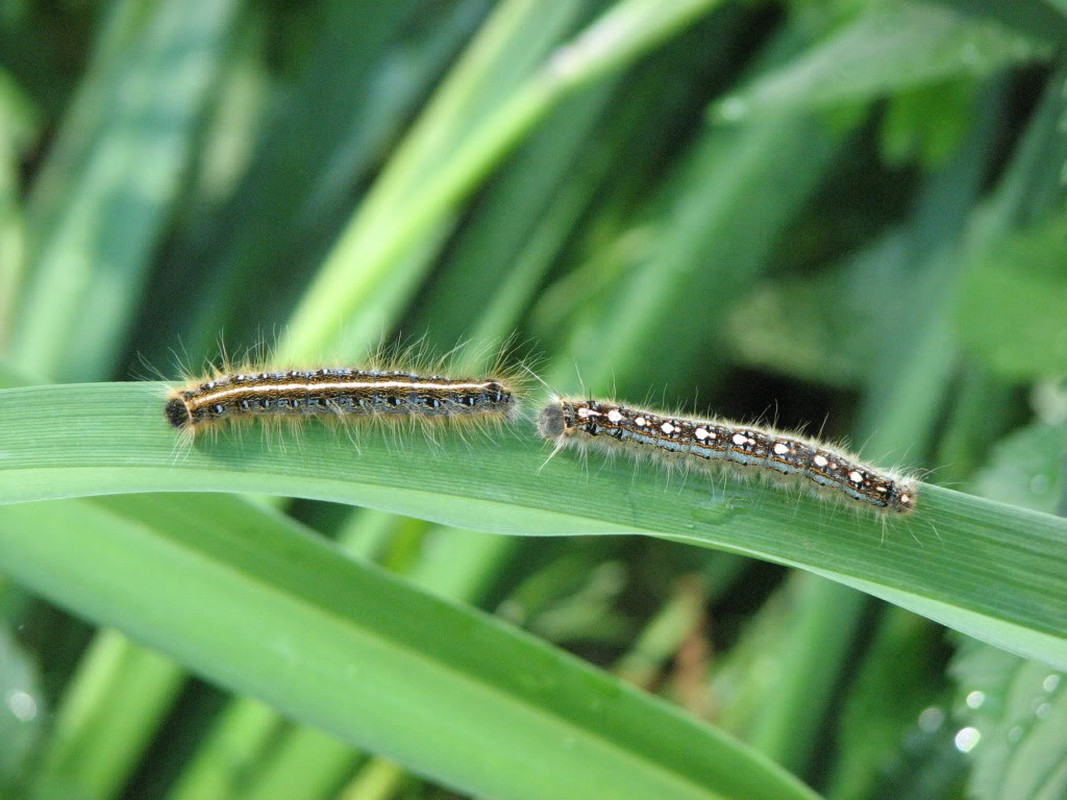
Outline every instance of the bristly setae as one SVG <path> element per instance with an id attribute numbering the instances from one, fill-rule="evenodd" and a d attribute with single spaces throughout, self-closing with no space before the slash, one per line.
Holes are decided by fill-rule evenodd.
<path id="1" fill-rule="evenodd" d="M 721 466 L 738 468 L 743 476 L 751 469 L 768 476 L 798 479 L 824 496 L 828 493 L 874 511 L 905 514 L 915 509 L 918 483 L 895 473 L 867 465 L 829 445 L 767 428 L 720 420 L 695 420 L 654 411 L 631 408 L 611 402 L 557 397 L 541 409 L 537 422 L 539 435 L 556 443 L 558 449 L 568 446 L 597 447 L 609 452 L 624 451 L 637 458 L 666 459 L 668 463 L 680 461 L 689 466 L 712 468 Z"/>

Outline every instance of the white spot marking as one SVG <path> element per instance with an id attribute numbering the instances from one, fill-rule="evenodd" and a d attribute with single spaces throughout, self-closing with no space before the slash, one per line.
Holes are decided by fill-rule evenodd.
<path id="1" fill-rule="evenodd" d="M 814 455 L 813 461 L 816 466 L 821 468 L 825 468 L 829 462 L 827 458 L 820 454 Z"/>
<path id="2" fill-rule="evenodd" d="M 623 415 L 616 409 L 612 409 L 607 415 L 609 421 L 613 423 L 618 423 L 624 419 Z"/>
<path id="3" fill-rule="evenodd" d="M 645 427 L 648 423 L 646 418 L 642 416 L 637 416 L 634 421 L 637 426 L 641 427 Z"/>
<path id="4" fill-rule="evenodd" d="M 781 456 L 788 454 L 791 452 L 790 448 L 784 444 L 779 442 L 774 445 L 773 449 L 775 454 Z"/>
<path id="5" fill-rule="evenodd" d="M 854 483 L 859 484 L 863 482 L 863 476 L 860 472 L 853 470 L 848 475 L 850 481 Z"/>
<path id="6" fill-rule="evenodd" d="M 664 434 L 669 435 L 673 433 L 678 430 L 671 422 L 665 421 L 661 426 L 661 430 Z"/>

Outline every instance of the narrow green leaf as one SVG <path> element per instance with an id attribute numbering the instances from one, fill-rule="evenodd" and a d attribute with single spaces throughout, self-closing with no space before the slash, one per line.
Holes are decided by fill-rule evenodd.
<path id="1" fill-rule="evenodd" d="M 878 3 L 822 43 L 783 68 L 720 100 L 714 112 L 724 119 L 736 119 L 749 114 L 789 108 L 811 109 L 874 100 L 884 94 L 965 76 L 984 77 L 1010 64 L 1023 63 L 1051 56 L 1051 44 L 1026 37 L 993 19 L 968 14 L 949 5 L 909 2 Z"/>
<path id="2" fill-rule="evenodd" d="M 352 432 L 358 447 L 343 433 L 309 426 L 299 442 L 280 435 L 269 445 L 257 430 L 230 431 L 183 452 L 164 421 L 158 383 L 39 387 L 0 391 L 1 501 L 11 502 L 121 492 L 169 491 L 254 492 L 314 498 L 369 506 L 475 530 L 530 535 L 642 533 L 719 548 L 806 569 L 880 597 L 1009 650 L 1059 665 L 1067 662 L 1067 520 L 987 501 L 930 485 L 922 486 L 919 510 L 907 518 L 883 521 L 775 487 L 708 480 L 695 476 L 670 482 L 656 468 L 613 462 L 585 471 L 572 454 L 562 453 L 545 464 L 550 449 L 535 440 L 530 429 L 501 433 L 494 446 L 471 458 L 473 444 L 442 432 L 436 445 L 410 433 Z"/>
<path id="3" fill-rule="evenodd" d="M 333 338 L 337 320 L 352 319 L 353 312 L 371 286 L 389 276 L 430 233 L 447 220 L 460 201 L 566 96 L 632 61 L 713 5 L 715 0 L 687 0 L 665 7 L 650 0 L 621 0 L 569 44 L 559 47 L 542 67 L 504 93 L 495 83 L 485 90 L 482 105 L 495 101 L 469 131 L 446 115 L 471 111 L 469 94 L 482 87 L 469 76 L 481 53 L 477 42 L 453 76 L 449 92 L 442 94 L 391 162 L 390 173 L 382 177 L 332 251 L 317 278 L 301 300 L 291 320 L 291 334 L 280 347 L 285 356 L 316 351 Z M 484 34 L 487 50 L 507 44 L 501 33 L 516 36 L 524 31 L 519 22 L 540 27 L 543 7 L 523 1 L 504 4 L 498 14 L 513 12 L 515 29 L 502 32 L 490 25 Z M 378 335 L 383 318 L 378 310 L 361 315 L 356 324 L 361 337 Z M 494 53 L 498 60 L 510 59 L 510 52 Z M 358 265 L 358 279 L 352 280 L 353 265 Z M 398 284 L 398 292 L 411 289 Z"/>
<path id="4" fill-rule="evenodd" d="M 256 700 L 244 697 L 233 699 L 216 718 L 210 732 L 202 737 L 197 752 L 185 765 L 178 780 L 169 790 L 166 800 L 227 800 L 237 796 L 268 749 L 268 744 L 284 724 L 275 710 Z"/>
<path id="5" fill-rule="evenodd" d="M 28 292 L 20 305 L 15 352 L 23 368 L 71 379 L 99 378 L 110 373 L 146 277 L 151 255 L 176 195 L 183 169 L 188 165 L 198 121 L 221 60 L 237 3 L 200 0 L 190 5 L 166 4 L 154 8 L 121 58 L 103 63 L 102 87 L 91 82 L 89 88 L 102 108 L 88 129 L 81 126 L 87 121 L 76 114 L 69 118 L 67 136 L 84 142 L 75 171 L 48 187 L 42 202 L 59 204 L 30 236 Z"/>
<path id="6" fill-rule="evenodd" d="M 887 778 L 890 765 L 899 770 L 901 749 L 909 739 L 928 737 L 947 722 L 946 703 L 948 686 L 943 674 L 943 632 L 939 627 L 901 609 L 890 609 L 880 617 L 872 646 L 866 651 L 858 676 L 851 682 L 845 708 L 838 719 L 837 741 L 839 754 L 825 793 L 830 800 L 867 797 L 893 796 L 878 792 L 878 785 Z"/>
<path id="7" fill-rule="evenodd" d="M 263 699 L 283 713 L 319 727 L 349 743 L 394 758 L 424 774 L 468 792 L 503 798 L 587 797 L 638 798 L 811 798 L 815 795 L 770 762 L 672 708 L 491 617 L 438 600 L 377 569 L 352 561 L 282 516 L 223 496 L 138 495 L 90 500 L 8 505 L 0 509 L 4 537 L 0 565 L 26 586 L 100 623 L 113 625 L 221 685 Z"/>
<path id="8" fill-rule="evenodd" d="M 161 720 L 169 711 L 184 681 L 181 669 L 157 653 L 130 645 L 128 640 L 113 630 L 106 630 L 97 634 L 56 710 L 56 718 L 30 796 L 42 800 L 64 796 L 75 796 L 84 800 L 115 797 L 144 755 L 144 750 Z"/>

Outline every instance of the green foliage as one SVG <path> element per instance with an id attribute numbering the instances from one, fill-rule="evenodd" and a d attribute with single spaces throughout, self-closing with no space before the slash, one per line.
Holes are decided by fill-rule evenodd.
<path id="1" fill-rule="evenodd" d="M 1064 768 L 1063 740 L 1067 733 L 1067 695 L 1062 674 L 1050 670 L 1041 663 L 1023 660 L 972 641 L 963 643 L 952 667 L 952 673 L 959 686 L 957 701 L 960 717 L 968 726 L 961 733 L 975 749 L 976 761 L 970 782 L 971 794 L 981 800 L 1021 797 L 1053 800 L 1067 792 L 1067 773 Z"/>
<path id="2" fill-rule="evenodd" d="M 1060 313 L 1067 304 L 1067 241 L 1064 236 L 1062 215 L 1058 215 L 1022 230 L 992 248 L 968 274 L 960 309 L 961 328 L 960 337 L 976 359 L 993 372 L 1009 379 L 1033 379 L 1064 374 L 1067 370 L 1067 327 L 1062 324 Z M 993 316 L 986 313 L 993 306 L 998 310 Z"/>
<path id="3" fill-rule="evenodd" d="M 1050 798 L 1063 792 L 1067 611 L 1067 525 L 1064 521 L 1064 123 L 1063 4 L 1036 0 L 789 3 L 777 9 L 709 0 L 563 0 L 148 4 L 114 0 L 98 4 L 11 4 L 0 13 L 0 345 L 0 685 L 0 796 L 16 798 L 371 798 L 398 797 L 917 798 Z M 235 429 L 182 446 L 161 416 L 165 385 L 131 377 L 201 368 L 221 340 L 236 354 L 266 338 L 285 362 L 358 361 L 385 341 L 415 342 L 452 358 L 466 372 L 507 339 L 537 372 L 524 418 L 502 430 Z M 871 460 L 916 470 L 925 481 L 913 516 L 884 520 L 779 487 L 550 451 L 529 422 L 548 391 L 592 393 L 757 419 L 851 441 Z"/>
<path id="4" fill-rule="evenodd" d="M 857 101 L 866 102 L 873 96 L 907 90 L 961 77 L 986 77 L 1012 63 L 1024 63 L 1049 57 L 1051 45 L 1067 31 L 1061 20 L 1052 30 L 1020 32 L 991 12 L 984 15 L 968 13 L 967 3 L 905 1 L 895 3 L 874 2 L 860 5 L 860 13 L 784 68 L 762 77 L 740 93 L 733 94 L 718 103 L 719 113 L 732 118 L 763 110 L 778 110 L 784 107 L 819 108 Z M 1023 5 L 1041 6 L 1034 1 Z"/>

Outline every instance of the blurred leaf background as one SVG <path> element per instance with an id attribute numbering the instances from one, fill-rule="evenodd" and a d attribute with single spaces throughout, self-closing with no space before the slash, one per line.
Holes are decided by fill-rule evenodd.
<path id="1" fill-rule="evenodd" d="M 0 499 L 67 498 L 0 506 L 0 792 L 8 798 L 826 797 L 845 798 L 1062 798 L 1067 793 L 1067 5 L 1052 0 L 714 2 L 713 0 L 7 2 L 0 8 Z M 551 387 L 810 429 L 851 441 L 866 457 L 925 471 L 929 482 L 1007 505 L 993 506 L 934 492 L 929 521 L 900 530 L 793 497 L 733 518 L 728 505 L 696 509 L 726 533 L 685 543 L 635 536 L 501 536 L 485 532 L 578 532 L 531 512 L 543 493 L 590 527 L 580 532 L 651 531 L 686 539 L 672 512 L 716 490 L 700 477 L 658 479 L 648 470 L 560 455 L 540 474 L 547 452 L 524 426 L 501 434 L 499 461 L 470 444 L 361 443 L 365 457 L 322 435 L 279 453 L 279 443 L 218 442 L 175 467 L 153 392 L 48 385 L 128 380 L 268 342 L 290 361 L 359 360 L 384 340 L 420 341 L 440 354 L 467 340 L 478 346 L 512 340 Z M 365 489 L 367 507 L 225 495 L 141 494 L 90 498 L 127 488 L 242 489 L 292 497 L 351 500 L 334 472 L 405 472 L 429 493 Z M 917 599 L 909 582 L 892 577 L 904 550 L 919 580 L 945 591 Z M 155 483 L 122 484 L 126 463 L 155 467 Z M 975 559 L 957 565 L 945 553 L 973 541 Z M 256 472 L 257 457 L 282 464 L 276 475 Z M 469 347 L 456 357 L 463 369 L 477 369 Z M 435 523 L 468 519 L 477 532 Z"/>

